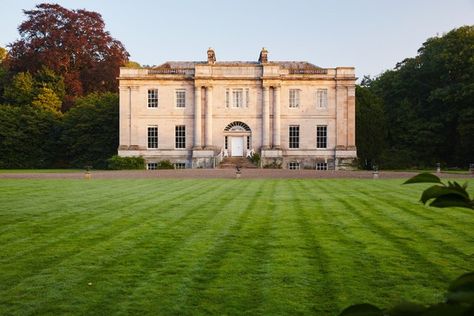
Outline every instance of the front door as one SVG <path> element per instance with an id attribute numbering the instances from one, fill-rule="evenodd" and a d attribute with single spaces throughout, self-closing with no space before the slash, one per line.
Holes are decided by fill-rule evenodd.
<path id="1" fill-rule="evenodd" d="M 238 156 L 242 157 L 243 156 L 244 138 L 242 137 L 231 137 L 231 156 Z"/>

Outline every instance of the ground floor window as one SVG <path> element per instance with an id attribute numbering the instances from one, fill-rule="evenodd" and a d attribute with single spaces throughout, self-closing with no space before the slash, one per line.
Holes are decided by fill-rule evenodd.
<path id="1" fill-rule="evenodd" d="M 317 133 L 316 140 L 317 138 L 316 148 L 327 148 L 327 126 L 325 125 L 318 125 L 317 128 Z"/>
<path id="2" fill-rule="evenodd" d="M 289 128 L 289 148 L 299 148 L 299 134 L 300 130 L 299 129 L 299 125 L 290 125 Z"/>
<path id="3" fill-rule="evenodd" d="M 293 170 L 299 170 L 300 168 L 300 163 L 298 162 L 289 162 L 288 167 L 288 169 Z"/>
<path id="4" fill-rule="evenodd" d="M 225 136 L 225 141 L 224 148 L 227 149 L 228 149 L 228 136 Z"/>
<path id="5" fill-rule="evenodd" d="M 251 148 L 251 137 L 249 136 L 247 136 L 247 150 L 250 150 Z"/>
<path id="6" fill-rule="evenodd" d="M 175 127 L 175 148 L 186 148 L 185 125 L 178 125 L 176 126 Z"/>
<path id="7" fill-rule="evenodd" d="M 186 168 L 186 164 L 184 163 L 174 163 L 174 168 L 177 169 L 184 169 Z"/>
<path id="8" fill-rule="evenodd" d="M 157 163 L 147 163 L 147 170 L 156 170 L 157 168 Z"/>
<path id="9" fill-rule="evenodd" d="M 316 166 L 316 170 L 328 170 L 328 166 L 327 163 L 323 162 L 321 163 L 317 163 Z"/>
<path id="10" fill-rule="evenodd" d="M 149 126 L 148 129 L 148 148 L 158 148 L 158 127 L 156 126 Z"/>

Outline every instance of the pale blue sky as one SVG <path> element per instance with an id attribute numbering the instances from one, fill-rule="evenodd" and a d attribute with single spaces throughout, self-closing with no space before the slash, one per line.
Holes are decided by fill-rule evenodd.
<path id="1" fill-rule="evenodd" d="M 55 2 L 69 9 L 83 8 L 101 13 L 105 21 L 107 30 L 124 44 L 132 59 L 142 64 L 160 64 L 168 60 L 205 60 L 207 47 L 215 48 L 217 60 L 257 60 L 260 49 L 264 46 L 269 49 L 269 60 L 295 60 L 308 61 L 322 67 L 355 66 L 358 77 L 368 74 L 374 76 L 387 69 L 393 68 L 395 64 L 405 58 L 416 55 L 417 50 L 428 37 L 444 33 L 453 28 L 468 24 L 474 24 L 474 0 L 404 0 L 392 1 L 376 0 L 340 1 L 298 0 L 221 0 L 127 1 L 110 0 L 82 1 L 67 0 Z M 18 38 L 17 26 L 25 19 L 21 9 L 30 9 L 42 1 L 20 0 L 0 0 L 0 46 L 4 46 Z"/>

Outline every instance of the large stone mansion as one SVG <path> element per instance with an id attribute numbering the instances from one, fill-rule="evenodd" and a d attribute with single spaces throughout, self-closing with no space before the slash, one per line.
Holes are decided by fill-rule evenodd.
<path id="1" fill-rule="evenodd" d="M 177 62 L 167 62 L 157 67 L 147 68 L 120 68 L 120 144 L 118 152 L 120 156 L 144 156 L 149 169 L 154 169 L 160 160 L 169 160 L 178 168 L 214 168 L 225 157 L 244 157 L 257 153 L 261 155 L 261 166 L 273 166 L 292 169 L 309 168 L 322 170 L 350 168 L 356 158 L 355 135 L 355 74 L 354 67 L 321 68 L 307 62 L 285 61 L 268 61 L 268 51 L 263 48 L 258 61 L 217 62 L 213 49 L 209 49 L 207 61 Z"/>

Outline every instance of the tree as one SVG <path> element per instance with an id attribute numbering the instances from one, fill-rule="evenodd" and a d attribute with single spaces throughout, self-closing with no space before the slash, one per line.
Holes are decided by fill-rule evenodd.
<path id="1" fill-rule="evenodd" d="M 119 110 L 118 94 L 108 93 L 101 94 L 95 93 L 78 99 L 74 108 L 65 113 L 63 123 L 63 131 L 61 140 L 65 151 L 66 158 L 74 166 L 82 168 L 85 166 L 90 165 L 96 168 L 107 168 L 107 159 L 116 154 L 118 146 Z"/>
<path id="2" fill-rule="evenodd" d="M 85 10 L 69 10 L 59 5 L 42 3 L 38 5 L 32 10 L 24 10 L 27 20 L 18 27 L 21 38 L 10 44 L 9 63 L 11 70 L 15 72 L 29 71 L 33 74 L 45 66 L 64 78 L 66 89 L 66 101 L 70 101 L 76 97 L 94 92 L 117 91 L 116 78 L 119 74 L 119 67 L 126 63 L 129 55 L 120 41 L 114 39 L 104 28 L 105 24 L 100 14 Z"/>
<path id="3" fill-rule="evenodd" d="M 356 140 L 360 165 L 363 168 L 368 169 L 372 169 L 375 164 L 378 164 L 381 154 L 385 148 L 386 134 L 386 124 L 382 100 L 369 90 L 369 88 L 361 86 L 356 86 Z"/>
<path id="4" fill-rule="evenodd" d="M 50 167 L 54 162 L 57 155 L 59 128 L 59 121 L 54 113 L 30 106 L 18 106 L 0 105 L 0 168 L 41 168 Z"/>
<path id="5" fill-rule="evenodd" d="M 61 101 L 64 99 L 66 93 L 65 88 L 64 78 L 45 66 L 42 66 L 34 75 L 34 81 L 35 89 L 48 88 L 52 90 Z"/>
<path id="6" fill-rule="evenodd" d="M 15 75 L 12 79 L 10 83 L 5 87 L 4 96 L 5 102 L 16 105 L 30 105 L 35 95 L 34 92 L 34 82 L 33 78 L 29 72 L 20 72 Z"/>
<path id="7" fill-rule="evenodd" d="M 56 114 L 61 114 L 61 101 L 52 89 L 45 87 L 39 89 L 37 96 L 34 99 L 31 104 L 34 107 L 49 111 Z"/>
<path id="8" fill-rule="evenodd" d="M 395 69 L 386 72 L 374 80 L 370 80 L 368 84 L 371 91 L 383 100 L 384 110 L 387 120 L 387 142 L 388 146 L 385 157 L 396 157 L 396 153 L 401 153 L 402 159 L 398 159 L 398 167 L 425 166 L 433 166 L 435 162 L 442 162 L 449 165 L 466 166 L 472 160 L 473 118 L 471 113 L 474 106 L 474 26 L 464 26 L 453 30 L 442 36 L 428 39 L 419 50 L 417 56 L 408 58 L 397 64 Z"/>
<path id="9" fill-rule="evenodd" d="M 8 72 L 6 60 L 8 55 L 8 53 L 6 49 L 2 47 L 0 47 L 0 104 L 4 101 L 3 97 L 4 93 L 4 89 L 7 82 L 7 78 Z"/>

